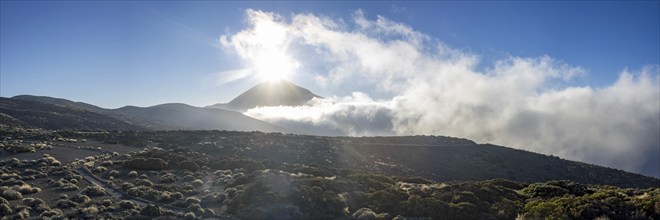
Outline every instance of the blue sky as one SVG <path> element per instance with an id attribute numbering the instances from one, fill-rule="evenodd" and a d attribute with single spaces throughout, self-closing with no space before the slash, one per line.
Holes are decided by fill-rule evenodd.
<path id="1" fill-rule="evenodd" d="M 257 82 L 257 79 L 247 79 L 221 85 L 209 82 L 212 74 L 241 67 L 240 58 L 218 45 L 218 38 L 222 35 L 239 31 L 246 26 L 245 9 L 253 9 L 274 12 L 286 17 L 292 14 L 311 13 L 348 21 L 356 9 L 362 9 L 366 17 L 372 19 L 381 15 L 393 21 L 403 23 L 452 47 L 479 55 L 483 66 L 493 66 L 492 61 L 509 56 L 534 57 L 547 55 L 571 65 L 580 66 L 588 71 L 587 75 L 574 79 L 573 84 L 600 86 L 615 82 L 620 71 L 626 67 L 636 69 L 648 64 L 657 64 L 660 56 L 659 3 L 655 1 L 634 2 L 622 1 L 592 2 L 588 1 L 532 2 L 365 2 L 76 2 L 23 2 L 1 1 L 1 96 L 8 97 L 21 94 L 45 95 L 87 102 L 101 106 L 114 108 L 126 105 L 148 106 L 168 102 L 180 102 L 201 106 L 227 101 Z M 314 85 L 313 81 L 293 75 L 290 79 L 325 96 L 346 95 L 346 91 Z"/>
<path id="2" fill-rule="evenodd" d="M 26 94 L 50 96 L 85 102 L 108 108 L 118 108 L 126 105 L 147 106 L 175 102 L 203 106 L 226 102 L 268 77 L 286 73 L 286 78 L 326 98 L 300 106 L 263 107 L 247 110 L 244 114 L 268 122 L 301 130 L 313 129 L 336 135 L 442 135 L 466 138 L 482 143 L 492 143 L 660 177 L 660 38 L 660 1 L 483 1 L 355 2 L 351 1 L 293 2 L 177 2 L 78 2 L 36 2 L 0 1 L 0 95 L 4 97 Z"/>

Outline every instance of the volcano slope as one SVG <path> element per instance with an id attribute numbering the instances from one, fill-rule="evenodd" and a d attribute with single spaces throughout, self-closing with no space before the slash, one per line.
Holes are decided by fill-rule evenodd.
<path id="1" fill-rule="evenodd" d="M 106 203 L 78 198 L 42 199 L 55 215 L 69 217 L 117 217 L 121 218 L 170 216 L 176 218 L 313 219 L 343 218 L 370 219 L 414 218 L 457 219 L 569 218 L 588 219 L 603 217 L 614 219 L 658 219 L 660 215 L 660 193 L 658 179 L 621 171 L 493 145 L 481 145 L 465 139 L 429 136 L 399 137 L 327 137 L 292 135 L 273 133 L 216 131 L 96 132 L 49 131 L 30 135 L 13 130 L 1 132 L 3 136 L 28 141 L 57 138 L 69 140 L 92 140 L 105 146 L 125 146 L 135 150 L 64 164 L 65 176 L 90 175 L 102 183 L 97 185 L 83 181 L 72 181 L 56 175 L 23 179 L 24 174 L 51 168 L 27 161 L 10 159 L 3 161 L 3 178 L 13 179 L 12 183 L 34 185 L 65 180 L 67 184 L 87 184 L 67 192 L 95 195 L 93 189 L 100 188 L 119 194 L 121 198 L 104 193 L 102 197 Z M 6 216 L 42 216 L 45 208 L 27 207 L 30 201 L 12 197 L 21 185 L 3 186 L 3 207 L 10 211 Z M 42 191 L 24 196 L 38 199 L 44 192 L 59 192 L 59 187 L 50 188 L 45 184 Z M 65 200 L 71 200 L 76 204 L 68 207 Z M 12 153 L 18 156 L 22 154 L 40 154 L 38 150 L 34 153 Z"/>

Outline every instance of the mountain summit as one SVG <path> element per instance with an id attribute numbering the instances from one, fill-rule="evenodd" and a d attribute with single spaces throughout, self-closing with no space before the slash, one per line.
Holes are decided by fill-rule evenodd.
<path id="1" fill-rule="evenodd" d="M 279 81 L 272 81 L 260 83 L 235 98 L 229 102 L 208 106 L 208 108 L 218 108 L 239 111 L 243 111 L 260 106 L 295 106 L 304 104 L 313 98 L 323 98 L 315 94 L 304 88 L 285 80 L 281 80 Z"/>

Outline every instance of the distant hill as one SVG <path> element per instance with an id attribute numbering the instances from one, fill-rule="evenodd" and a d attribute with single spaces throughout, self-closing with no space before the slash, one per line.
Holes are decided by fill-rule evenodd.
<path id="1" fill-rule="evenodd" d="M 181 104 L 165 104 L 149 107 L 142 107 L 128 106 L 116 109 L 107 109 L 81 102 L 74 102 L 69 100 L 43 96 L 22 95 L 11 98 L 3 98 L 4 115 L 0 115 L 0 123 L 54 129 L 86 129 L 95 128 L 99 130 L 199 130 L 211 129 L 243 131 L 288 132 L 288 130 L 247 116 L 237 112 L 219 109 L 202 108 Z M 78 116 L 65 120 L 58 112 L 76 113 Z M 87 122 L 97 122 L 89 124 L 84 123 L 70 124 L 77 120 Z M 42 123 L 34 117 L 51 122 L 52 123 Z M 26 117 L 26 112 L 30 112 L 31 117 Z M 122 127 L 118 125 L 130 125 L 127 127 Z M 101 117 L 112 120 L 101 120 Z M 64 126 L 57 126 L 58 122 Z M 110 123 L 104 127 L 103 123 Z"/>
<path id="2" fill-rule="evenodd" d="M 209 108 L 218 108 L 239 111 L 243 111 L 260 106 L 295 106 L 304 104 L 313 98 L 323 98 L 304 88 L 285 80 L 280 81 L 272 82 L 264 82 L 257 85 L 248 90 L 227 103 L 217 104 L 206 107 Z"/>
<path id="3" fill-rule="evenodd" d="M 286 132 L 286 129 L 255 119 L 244 115 L 238 112 L 219 109 L 201 108 L 191 106 L 184 104 L 164 104 L 155 106 L 143 108 L 142 107 L 128 106 L 113 110 L 112 113 L 121 116 L 140 119 L 148 124 L 142 125 L 154 130 L 172 130 L 176 129 L 189 130 L 210 130 L 214 129 L 221 130 L 248 131 L 279 132 Z"/>
<path id="4" fill-rule="evenodd" d="M 18 99 L 0 97 L 0 123 L 8 125 L 49 129 L 65 129 L 88 130 L 142 130 L 145 128 L 95 112 L 77 108 L 72 108 L 58 105 Z"/>
<path id="5" fill-rule="evenodd" d="M 82 102 L 76 102 L 65 99 L 49 97 L 47 96 L 18 95 L 11 98 L 16 99 L 30 101 L 45 103 L 73 109 L 83 110 L 100 113 L 110 111 L 106 109 L 86 103 Z"/>

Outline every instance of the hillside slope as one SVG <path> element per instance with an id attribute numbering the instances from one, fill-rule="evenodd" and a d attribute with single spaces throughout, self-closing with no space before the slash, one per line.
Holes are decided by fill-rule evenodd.
<path id="1" fill-rule="evenodd" d="M 344 169 L 353 169 L 398 176 L 419 177 L 437 181 L 461 181 L 484 180 L 499 178 L 525 182 L 540 182 L 552 180 L 569 180 L 585 184 L 601 184 L 637 188 L 660 187 L 660 179 L 618 170 L 505 147 L 487 144 L 477 144 L 469 140 L 456 138 L 432 136 L 386 137 L 331 137 L 258 133 L 206 131 L 174 131 L 165 133 L 161 132 L 141 132 L 139 142 L 160 144 L 160 147 L 178 150 L 185 148 L 213 155 L 224 155 L 233 158 L 248 158 L 253 161 L 251 168 L 256 163 L 266 168 L 291 170 L 303 173 L 311 172 L 309 168 L 320 169 L 333 172 L 338 172 Z M 125 139 L 135 142 L 134 135 L 124 133 L 101 137 L 97 139 L 110 139 L 116 142 Z"/>
<path id="2" fill-rule="evenodd" d="M 221 130 L 248 131 L 279 132 L 288 132 L 283 128 L 249 117 L 237 112 L 219 109 L 200 108 L 182 104 L 164 104 L 145 108 L 131 106 L 123 107 L 118 109 L 112 110 L 113 114 L 126 116 L 139 119 L 148 123 L 146 126 L 154 130 L 171 130 L 175 129 L 192 130 L 210 130 L 214 129 Z"/>
<path id="3" fill-rule="evenodd" d="M 143 130 L 142 127 L 98 113 L 80 109 L 76 109 L 45 103 L 16 99 L 4 98 L 0 97 L 0 123 L 8 125 L 49 129 L 65 129 L 88 130 Z"/>
<path id="4" fill-rule="evenodd" d="M 7 103 L 15 102 L 28 103 L 38 103 L 43 105 L 26 105 L 22 107 L 23 111 L 27 110 L 44 113 L 41 117 L 58 123 L 67 124 L 67 122 L 60 119 L 49 119 L 54 114 L 47 114 L 50 108 L 43 106 L 52 106 L 55 111 L 66 111 L 77 112 L 96 117 L 101 116 L 112 119 L 111 123 L 120 123 L 132 125 L 121 130 L 202 130 L 210 129 L 244 131 L 283 132 L 290 132 L 289 130 L 246 116 L 238 112 L 219 109 L 202 108 L 181 104 L 165 104 L 148 107 L 142 107 L 128 106 L 116 109 L 107 109 L 81 102 L 74 102 L 69 100 L 42 96 L 21 95 L 8 99 Z M 61 126 L 56 126 L 52 124 L 42 128 L 53 129 L 87 129 L 87 127 L 97 127 L 101 130 L 107 130 L 95 125 L 85 126 L 84 124 Z M 34 127 L 46 126 L 45 124 L 35 123 L 31 121 L 29 124 Z M 7 118 L 7 123 L 20 124 L 2 115 L 3 118 Z M 12 111 L 12 106 L 7 105 L 7 111 Z M 106 121 L 97 120 L 98 124 Z M 37 109 L 29 109 L 34 106 Z"/>

